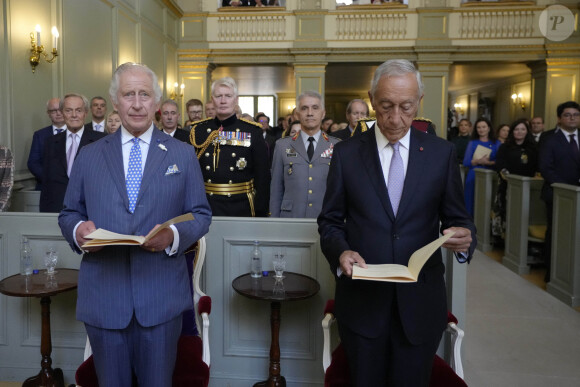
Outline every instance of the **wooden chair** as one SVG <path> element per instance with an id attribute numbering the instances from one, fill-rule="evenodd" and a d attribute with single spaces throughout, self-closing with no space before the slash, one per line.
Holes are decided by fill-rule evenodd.
<path id="1" fill-rule="evenodd" d="M 209 342 L 209 315 L 211 311 L 211 298 L 200 289 L 200 278 L 205 258 L 206 246 L 205 237 L 203 237 L 185 254 L 188 261 L 188 268 L 192 277 L 192 292 L 195 324 L 199 333 L 195 335 L 183 334 L 183 332 L 189 332 L 194 329 L 192 320 L 190 324 L 185 321 L 183 331 L 178 343 L 177 358 L 173 376 L 173 387 L 207 387 L 209 383 L 210 355 Z M 84 361 L 77 370 L 75 378 L 78 387 L 99 387 L 93 360 L 89 339 L 87 339 L 84 355 Z M 136 379 L 132 385 L 137 386 Z"/>
<path id="2" fill-rule="evenodd" d="M 322 322 L 323 334 L 323 367 L 325 372 L 324 387 L 351 387 L 350 375 L 347 357 L 341 344 L 339 344 L 332 352 L 331 345 L 331 334 L 330 330 L 335 320 L 333 313 L 334 307 L 334 300 L 328 300 L 326 305 Z M 457 320 L 454 315 L 448 312 L 448 324 L 446 332 L 450 334 L 452 351 L 449 365 L 442 359 L 436 355 L 434 360 L 429 387 L 460 387 L 467 386 L 463 379 L 463 370 L 460 353 L 461 344 L 464 333 L 457 325 Z"/>

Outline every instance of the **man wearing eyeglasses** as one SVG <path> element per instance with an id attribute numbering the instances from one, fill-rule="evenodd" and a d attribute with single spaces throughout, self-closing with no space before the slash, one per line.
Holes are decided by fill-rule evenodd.
<path id="1" fill-rule="evenodd" d="M 186 104 L 186 110 L 188 117 L 188 121 L 184 125 L 184 130 L 190 131 L 193 123 L 202 120 L 203 116 L 203 103 L 198 99 L 190 99 Z"/>
<path id="2" fill-rule="evenodd" d="M 59 109 L 60 98 L 52 98 L 47 101 L 47 114 L 51 121 L 51 125 L 38 130 L 34 132 L 33 138 L 28 159 L 27 166 L 30 171 L 34 176 L 36 180 L 36 185 L 35 190 L 40 191 L 42 187 L 42 173 L 43 169 L 42 162 L 45 142 L 47 138 L 66 130 L 66 126 L 63 114 Z"/>
<path id="3" fill-rule="evenodd" d="M 539 169 L 544 179 L 544 183 L 542 189 L 541 198 L 545 201 L 547 209 L 547 227 L 544 246 L 544 255 L 547 267 L 545 281 L 550 282 L 551 266 L 551 244 L 552 222 L 553 190 L 551 186 L 554 183 L 561 183 L 573 185 L 580 185 L 580 157 L 578 135 L 578 129 L 580 121 L 580 105 L 574 101 L 568 101 L 557 106 L 558 126 L 550 135 L 542 135 L 540 142 L 539 163 Z"/>

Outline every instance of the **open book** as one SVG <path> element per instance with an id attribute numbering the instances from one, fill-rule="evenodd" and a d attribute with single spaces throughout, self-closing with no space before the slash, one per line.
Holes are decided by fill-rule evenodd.
<path id="1" fill-rule="evenodd" d="M 472 160 L 478 160 L 485 156 L 490 156 L 492 149 L 481 145 L 477 145 L 473 155 Z"/>
<path id="2" fill-rule="evenodd" d="M 81 248 L 101 246 L 122 245 L 133 245 L 138 246 L 143 244 L 150 239 L 154 237 L 157 233 L 171 225 L 186 221 L 192 220 L 194 219 L 193 214 L 189 213 L 175 217 L 169 220 L 160 225 L 154 232 L 150 233 L 147 237 L 143 236 L 125 235 L 116 233 L 100 228 L 87 235 L 85 238 L 91 240 L 85 243 Z"/>
<path id="3" fill-rule="evenodd" d="M 400 264 L 382 264 L 376 265 L 368 264 L 366 269 L 354 264 L 352 278 L 357 279 L 393 282 L 417 282 L 418 277 L 421 270 L 424 265 L 437 249 L 441 247 L 449 238 L 456 233 L 450 232 L 414 252 L 410 257 L 408 267 Z"/>

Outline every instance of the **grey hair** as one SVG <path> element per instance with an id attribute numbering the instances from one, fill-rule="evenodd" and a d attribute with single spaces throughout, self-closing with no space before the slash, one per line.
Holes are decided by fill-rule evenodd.
<path id="1" fill-rule="evenodd" d="M 300 100 L 305 97 L 311 97 L 316 98 L 321 101 L 321 105 L 323 109 L 324 107 L 324 99 L 321 94 L 315 91 L 308 90 L 303 92 L 297 97 L 296 101 L 296 105 L 299 106 L 300 104 Z"/>
<path id="2" fill-rule="evenodd" d="M 162 92 L 158 82 L 158 79 L 156 75 L 150 68 L 145 65 L 131 62 L 127 62 L 118 66 L 114 73 L 110 84 L 109 93 L 111 99 L 113 103 L 117 104 L 118 102 L 117 94 L 119 89 L 120 78 L 122 74 L 128 71 L 132 71 L 136 70 L 141 71 L 149 75 L 152 81 L 152 86 L 154 94 L 155 102 L 158 103 L 161 101 L 162 96 Z"/>
<path id="3" fill-rule="evenodd" d="M 60 98 L 59 106 L 59 110 L 63 112 L 63 109 L 64 103 L 67 98 L 77 97 L 82 99 L 84 107 L 85 113 L 88 113 L 89 109 L 89 102 L 87 98 L 84 95 L 75 93 L 70 93 L 65 95 L 61 100 Z"/>
<path id="4" fill-rule="evenodd" d="M 163 106 L 168 104 L 173 105 L 179 112 L 179 107 L 177 103 L 173 100 L 172 99 L 168 99 L 164 101 L 163 102 L 160 106 L 163 107 Z"/>
<path id="5" fill-rule="evenodd" d="M 402 76 L 408 74 L 414 74 L 417 80 L 418 88 L 418 98 L 423 94 L 424 87 L 420 73 L 410 61 L 402 59 L 396 59 L 392 60 L 389 60 L 380 65 L 376 70 L 373 79 L 372 78 L 370 93 L 374 96 L 380 80 L 383 76 L 391 77 Z"/>
<path id="6" fill-rule="evenodd" d="M 225 77 L 217 80 L 212 83 L 211 88 L 211 94 L 213 97 L 216 88 L 220 86 L 224 86 L 230 88 L 233 92 L 235 97 L 239 96 L 238 95 L 238 90 L 237 85 L 234 79 L 230 77 Z"/>
<path id="7" fill-rule="evenodd" d="M 95 96 L 90 100 L 91 106 L 92 104 L 95 100 L 101 100 L 105 101 L 105 105 L 107 103 L 106 99 L 100 96 Z"/>
<path id="8" fill-rule="evenodd" d="M 62 100 L 58 97 L 52 97 L 54 98 L 50 98 L 46 103 L 46 105 L 47 111 L 50 103 L 50 101 L 52 101 L 53 99 L 57 99 L 59 102 L 59 106 L 60 104 L 60 100 Z"/>
<path id="9" fill-rule="evenodd" d="M 349 102 L 346 109 L 346 113 L 349 114 L 351 113 L 352 105 L 353 103 L 358 102 L 364 105 L 366 109 L 366 116 L 370 115 L 369 114 L 369 109 L 368 105 L 364 100 L 360 99 L 356 98 L 358 99 L 354 99 Z"/>

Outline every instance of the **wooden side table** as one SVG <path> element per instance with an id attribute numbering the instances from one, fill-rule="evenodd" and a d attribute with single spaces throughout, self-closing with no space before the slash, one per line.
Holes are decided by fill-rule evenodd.
<path id="1" fill-rule="evenodd" d="M 19 297 L 36 297 L 40 298 L 42 319 L 41 342 L 41 369 L 38 375 L 29 378 L 23 383 L 23 387 L 34 387 L 38 386 L 59 387 L 64 387 L 64 380 L 62 370 L 58 368 L 52 369 L 52 360 L 50 356 L 52 351 L 50 323 L 50 305 L 51 301 L 50 297 L 60 293 L 72 290 L 77 288 L 78 280 L 78 270 L 74 269 L 65 269 L 59 268 L 53 277 L 49 277 L 44 269 L 38 273 L 27 276 L 17 274 L 6 278 L 0 281 L 0 293 L 10 296 Z"/>
<path id="2" fill-rule="evenodd" d="M 270 353 L 269 376 L 268 380 L 254 384 L 254 387 L 264 387 L 268 386 L 285 387 L 286 383 L 285 378 L 281 376 L 280 359 L 279 331 L 280 327 L 280 310 L 282 301 L 293 301 L 307 299 L 317 294 L 320 289 L 320 285 L 315 279 L 305 275 L 289 272 L 284 272 L 285 278 L 279 282 L 276 281 L 273 272 L 268 272 L 268 276 L 264 276 L 259 278 L 252 278 L 250 274 L 245 274 L 233 279 L 232 286 L 236 292 L 245 297 L 258 300 L 271 301 L 271 313 L 270 317 L 271 325 L 271 340 Z"/>

